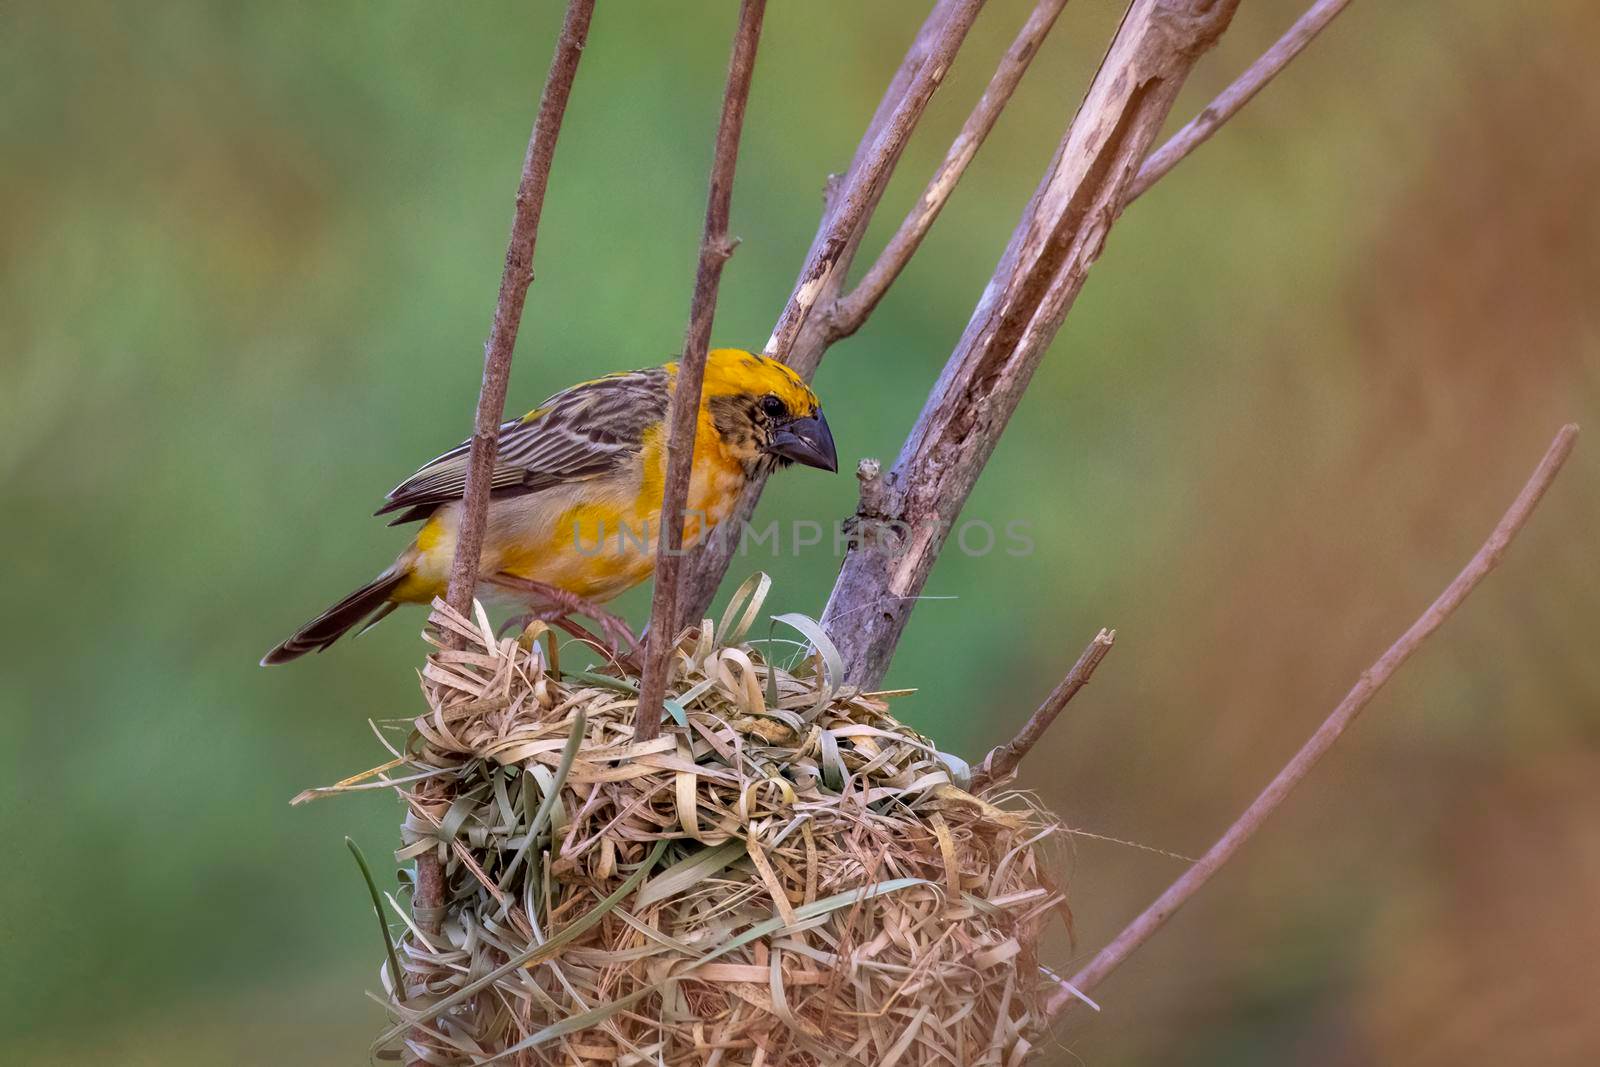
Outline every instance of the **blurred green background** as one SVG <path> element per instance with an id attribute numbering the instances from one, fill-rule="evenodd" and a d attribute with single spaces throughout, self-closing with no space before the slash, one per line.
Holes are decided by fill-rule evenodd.
<path id="1" fill-rule="evenodd" d="M 1085 958 L 1182 869 L 1165 851 L 1198 855 L 1475 548 L 1561 421 L 1586 422 L 1591 435 L 1501 570 L 1415 661 L 1264 834 L 1098 994 L 1105 1012 L 1066 1028 L 1051 1062 L 1101 1064 L 1593 1063 L 1600 1052 L 1600 581 L 1594 559 L 1600 520 L 1600 85 L 1591 62 L 1600 11 L 1583 0 L 1357 3 L 1277 84 L 1124 217 L 965 514 L 1033 524 L 1036 555 L 944 558 L 914 619 L 889 681 L 922 690 L 899 709 L 951 750 L 976 755 L 1009 736 L 1101 624 L 1119 629 L 1117 649 L 1023 773 L 1082 835 L 1071 857 L 1078 942 L 1056 962 Z M 345 833 L 381 861 L 396 838 L 398 803 L 380 793 L 290 809 L 289 797 L 380 761 L 366 720 L 416 711 L 419 611 L 289 669 L 256 668 L 265 648 L 389 559 L 404 537 L 367 517 L 385 489 L 467 431 L 523 147 L 560 14 L 559 4 L 46 4 L 0 3 L 0 366 L 0 479 L 5 507 L 0 1057 L 14 1064 L 357 1064 L 373 1032 L 379 947 Z M 658 362 L 680 345 L 734 4 L 602 3 L 557 156 L 511 397 L 518 411 L 583 375 Z M 817 379 L 846 461 L 895 454 L 1117 22 L 1118 3 L 1082 0 L 1071 6 L 926 246 L 866 330 L 832 351 Z M 785 297 L 815 224 L 824 175 L 842 168 L 924 5 L 778 0 L 769 11 L 743 150 L 717 342 L 759 346 Z M 1028 7 L 993 0 L 908 153 L 867 251 L 915 198 Z M 1288 25 L 1300 3 L 1256 0 L 1199 68 L 1174 115 L 1190 115 Z M 853 480 L 797 470 L 774 483 L 761 517 L 835 519 L 853 508 Z M 759 563 L 776 575 L 773 610 L 819 611 L 837 564 L 821 551 Z M 638 624 L 647 612 L 643 589 L 619 603 Z"/>

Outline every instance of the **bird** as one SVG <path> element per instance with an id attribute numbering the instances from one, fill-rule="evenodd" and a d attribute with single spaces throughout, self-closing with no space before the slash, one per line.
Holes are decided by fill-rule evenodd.
<path id="1" fill-rule="evenodd" d="M 563 389 L 526 414 L 500 424 L 479 579 L 507 597 L 600 617 L 600 605 L 651 577 L 667 461 L 667 412 L 679 365 L 670 361 L 660 366 L 606 375 Z M 830 472 L 838 471 L 836 446 L 817 397 L 794 370 L 771 356 L 723 347 L 707 354 L 684 525 L 684 546 L 691 547 L 729 515 L 745 485 L 773 469 L 796 463 Z M 261 666 L 285 663 L 327 647 L 359 625 L 364 632 L 402 604 L 430 602 L 446 590 L 460 528 L 470 440 L 431 460 L 388 493 L 375 515 L 396 514 L 390 525 L 422 522 L 414 539 L 383 572 L 299 628 L 261 658 Z"/>

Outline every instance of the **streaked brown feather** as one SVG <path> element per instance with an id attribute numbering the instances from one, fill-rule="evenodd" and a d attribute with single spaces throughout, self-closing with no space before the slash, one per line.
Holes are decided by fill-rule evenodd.
<path id="1" fill-rule="evenodd" d="M 554 395 L 527 416 L 501 424 L 491 491 L 496 496 L 526 493 L 602 475 L 639 454 L 646 429 L 664 419 L 667 403 L 667 371 L 662 367 L 611 375 L 579 384 Z M 388 494 L 377 515 L 403 511 L 390 525 L 427 519 L 439 505 L 460 499 L 464 492 L 470 442 L 465 442 L 429 462 Z"/>

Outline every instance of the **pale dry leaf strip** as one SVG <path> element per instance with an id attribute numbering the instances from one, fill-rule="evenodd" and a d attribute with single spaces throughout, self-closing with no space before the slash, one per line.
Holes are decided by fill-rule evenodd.
<path id="1" fill-rule="evenodd" d="M 971 797 L 932 744 L 889 714 L 885 702 L 828 682 L 825 658 L 766 641 L 724 642 L 710 622 L 680 644 L 668 695 L 686 710 L 687 726 L 667 724 L 658 738 L 636 742 L 631 719 L 637 678 L 554 671 L 538 642 L 498 641 L 472 619 L 437 604 L 429 635 L 440 646 L 451 633 L 464 644 L 421 678 L 426 707 L 397 762 L 317 792 L 358 792 L 379 775 L 415 781 L 400 859 L 431 854 L 443 862 L 447 909 L 438 937 L 408 923 L 395 946 L 411 999 L 390 1001 L 393 1024 L 384 1039 L 431 1043 L 438 1056 L 472 1063 L 614 1061 L 700 1064 L 721 1049 L 720 1063 L 952 1062 L 1005 1064 L 1040 1031 L 1042 1000 L 1058 987 L 1034 962 L 1033 947 L 1060 896 L 1039 873 L 1051 865 L 1058 825 L 1025 796 Z M 759 615 L 768 583 L 747 586 L 728 622 L 743 637 Z"/>

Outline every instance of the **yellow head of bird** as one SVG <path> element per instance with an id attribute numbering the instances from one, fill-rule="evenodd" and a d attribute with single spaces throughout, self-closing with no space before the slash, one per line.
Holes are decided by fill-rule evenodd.
<path id="1" fill-rule="evenodd" d="M 726 445 L 738 455 L 783 465 L 792 461 L 832 472 L 837 470 L 837 456 L 834 441 L 815 394 L 791 367 L 768 357 L 735 349 L 717 349 L 709 353 L 701 403 Z"/>

